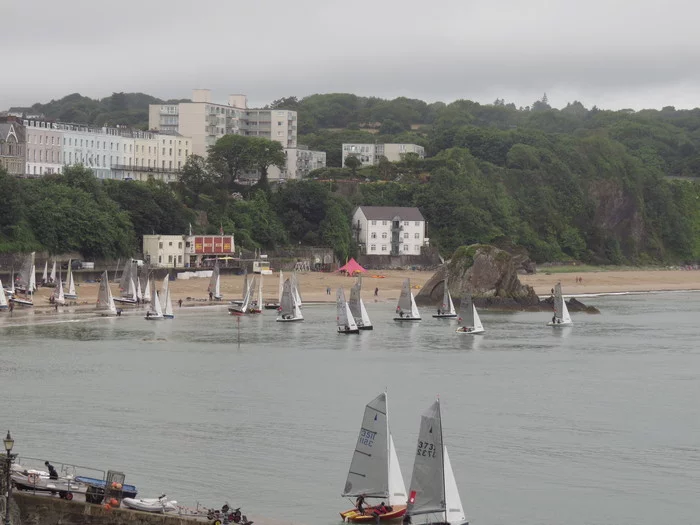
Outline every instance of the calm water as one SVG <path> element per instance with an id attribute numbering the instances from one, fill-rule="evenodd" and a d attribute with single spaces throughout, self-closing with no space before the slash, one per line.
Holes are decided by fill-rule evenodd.
<path id="1" fill-rule="evenodd" d="M 221 308 L 182 309 L 174 321 L 149 323 L 140 316 L 42 324 L 32 314 L 0 314 L 0 430 L 11 428 L 19 454 L 124 471 L 145 498 L 165 493 L 185 504 L 221 505 L 225 500 L 242 506 L 247 513 L 311 525 L 332 525 L 348 504 L 340 497 L 365 403 L 388 388 L 392 429 L 404 476 L 408 484 L 420 414 L 440 394 L 445 438 L 468 518 L 475 524 L 650 525 L 697 522 L 700 511 L 700 331 L 700 294 L 680 293 L 589 298 L 584 301 L 600 307 L 603 315 L 572 314 L 576 326 L 560 331 L 545 327 L 548 313 L 481 313 L 487 332 L 482 338 L 454 334 L 454 321 L 434 320 L 425 308 L 423 322 L 399 325 L 392 321 L 393 302 L 367 305 L 376 330 L 349 337 L 334 334 L 335 307 L 305 307 L 306 322 L 297 324 L 274 323 L 274 312 L 242 319 L 240 325 Z M 66 320 L 67 315 L 48 314 L 45 319 Z"/>

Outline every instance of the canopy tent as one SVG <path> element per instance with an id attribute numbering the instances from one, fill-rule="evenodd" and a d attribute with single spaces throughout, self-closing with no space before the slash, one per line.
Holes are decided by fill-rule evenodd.
<path id="1" fill-rule="evenodd" d="M 353 257 L 343 266 L 337 270 L 338 272 L 345 273 L 349 275 L 353 275 L 357 273 L 367 272 Z"/>

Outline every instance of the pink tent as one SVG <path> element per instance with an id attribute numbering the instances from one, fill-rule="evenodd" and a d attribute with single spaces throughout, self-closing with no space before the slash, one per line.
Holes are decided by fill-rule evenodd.
<path id="1" fill-rule="evenodd" d="M 345 273 L 349 275 L 353 275 L 357 273 L 366 272 L 366 270 L 352 257 L 346 264 L 337 270 L 338 272 Z"/>

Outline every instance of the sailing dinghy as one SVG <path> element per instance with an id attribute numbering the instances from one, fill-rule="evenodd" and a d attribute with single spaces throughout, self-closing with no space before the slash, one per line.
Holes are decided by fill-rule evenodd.
<path id="1" fill-rule="evenodd" d="M 410 279 L 406 278 L 404 281 L 396 310 L 397 316 L 393 318 L 396 321 L 420 321 L 421 317 L 417 307 L 415 301 L 410 285 Z"/>
<path id="2" fill-rule="evenodd" d="M 103 316 L 114 316 L 119 315 L 120 311 L 116 307 L 109 284 L 107 271 L 104 271 L 100 282 L 96 310 Z"/>
<path id="3" fill-rule="evenodd" d="M 355 523 L 371 523 L 377 521 L 388 521 L 403 517 L 406 511 L 406 490 L 389 425 L 387 394 L 382 393 L 366 405 L 358 438 L 342 496 L 352 498 L 362 496 L 367 499 L 371 498 L 388 503 L 387 512 L 379 513 L 376 506 L 370 506 L 363 508 L 361 513 L 357 507 L 340 513 L 343 520 Z"/>
<path id="4" fill-rule="evenodd" d="M 436 400 L 426 412 L 422 414 L 412 476 L 409 492 L 407 515 L 411 522 L 433 525 L 467 525 L 466 519 L 448 454 L 443 442 L 441 417 L 439 400 Z M 421 517 L 415 521 L 413 517 Z"/>
<path id="5" fill-rule="evenodd" d="M 218 262 L 216 262 L 212 272 L 212 274 L 209 285 L 207 290 L 211 297 L 215 300 L 220 301 L 223 297 L 220 290 L 220 271 L 219 267 Z"/>
<path id="6" fill-rule="evenodd" d="M 163 283 L 161 292 L 163 297 L 163 303 L 162 307 L 163 311 L 163 317 L 166 319 L 173 319 L 174 317 L 173 306 L 169 288 L 169 275 L 166 274 Z"/>
<path id="7" fill-rule="evenodd" d="M 283 273 L 280 269 L 279 273 L 279 277 L 278 294 L 277 301 L 266 302 L 264 308 L 270 310 L 277 310 L 280 306 L 283 289 L 284 281 L 283 277 Z"/>
<path id="8" fill-rule="evenodd" d="M 460 313 L 459 320 L 460 326 L 456 331 L 457 333 L 468 334 L 481 334 L 485 332 L 477 311 L 473 303 L 472 295 L 468 294 L 465 294 L 462 299 L 460 305 Z"/>
<path id="9" fill-rule="evenodd" d="M 573 324 L 563 297 L 561 287 L 561 283 L 557 283 L 554 288 L 554 315 L 551 322 L 547 323 L 547 326 L 553 326 L 557 327 L 562 326 L 570 326 Z"/>
<path id="10" fill-rule="evenodd" d="M 244 284 L 246 287 L 243 299 L 240 304 L 234 303 L 232 302 L 228 307 L 228 311 L 234 315 L 238 315 L 240 316 L 245 314 L 248 312 L 255 283 L 255 278 L 249 282 L 246 274 L 246 278 Z"/>
<path id="11" fill-rule="evenodd" d="M 64 294 L 66 299 L 70 299 L 73 300 L 78 298 L 78 297 L 74 280 L 73 275 L 71 260 L 69 260 L 68 267 L 68 291 Z"/>
<path id="12" fill-rule="evenodd" d="M 63 306 L 66 304 L 65 295 L 62 281 L 60 277 L 52 293 L 50 302 Z"/>
<path id="13" fill-rule="evenodd" d="M 262 313 L 263 303 L 263 274 L 261 273 L 257 282 L 257 287 L 253 284 L 253 290 L 255 290 L 255 296 L 248 309 L 248 313 L 254 314 L 258 314 Z"/>
<path id="14" fill-rule="evenodd" d="M 284 284 L 282 298 L 278 315 L 276 319 L 277 322 L 286 322 L 303 321 L 303 316 L 299 305 L 296 301 L 296 299 L 292 289 L 291 279 L 287 279 Z"/>
<path id="15" fill-rule="evenodd" d="M 157 290 L 153 290 L 153 297 L 151 305 L 152 309 L 149 309 L 144 317 L 147 320 L 155 321 L 164 319 L 163 313 Z"/>
<path id="16" fill-rule="evenodd" d="M 358 277 L 357 281 L 351 289 L 350 296 L 348 303 L 351 312 L 359 329 L 362 330 L 372 330 L 373 326 L 365 308 L 364 302 L 361 297 L 361 277 Z"/>
<path id="17" fill-rule="evenodd" d="M 342 287 L 337 289 L 337 330 L 339 334 L 348 334 L 359 333 L 359 329 L 356 323 L 349 306 L 346 300 L 343 288 Z"/>
<path id="18" fill-rule="evenodd" d="M 443 298 L 441 303 L 437 310 L 437 315 L 433 315 L 434 318 L 456 318 L 457 314 L 449 291 L 448 282 L 446 278 L 444 281 L 444 287 Z"/>

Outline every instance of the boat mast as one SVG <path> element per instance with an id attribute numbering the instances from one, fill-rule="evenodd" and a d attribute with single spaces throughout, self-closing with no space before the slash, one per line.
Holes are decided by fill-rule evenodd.
<path id="1" fill-rule="evenodd" d="M 387 497 L 390 501 L 391 497 L 391 438 L 389 424 L 389 420 L 388 413 L 389 415 L 388 400 L 388 393 L 386 389 L 384 393 L 385 397 L 386 428 L 387 456 Z M 390 505 L 389 501 L 388 502 L 386 503 Z"/>

